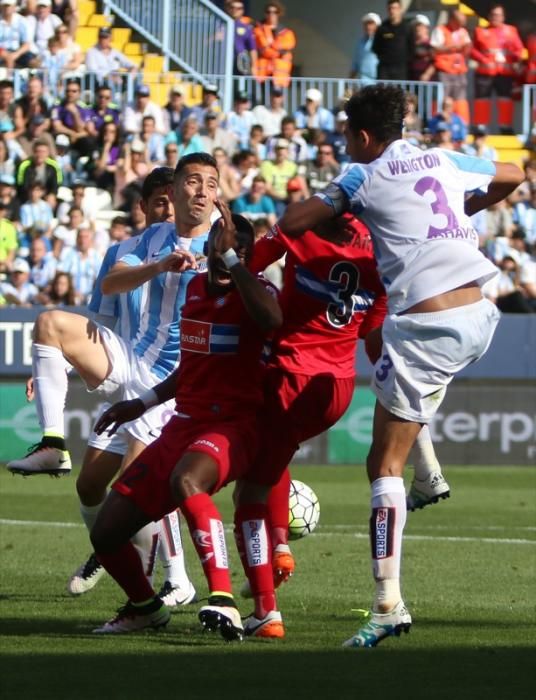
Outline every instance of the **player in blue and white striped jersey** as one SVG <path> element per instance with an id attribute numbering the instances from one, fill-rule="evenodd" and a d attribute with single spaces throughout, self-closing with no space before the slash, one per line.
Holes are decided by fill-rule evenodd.
<path id="1" fill-rule="evenodd" d="M 127 342 L 116 333 L 83 317 L 55 310 L 41 314 L 34 325 L 33 372 L 37 411 L 43 431 L 43 440 L 27 457 L 11 462 L 7 467 L 14 473 L 30 474 L 47 473 L 57 475 L 69 473 L 71 466 L 64 439 L 63 412 L 67 387 L 64 363 L 69 362 L 75 367 L 90 389 L 110 393 L 121 386 L 127 399 L 132 391 L 137 396 L 151 387 L 177 365 L 178 357 L 178 309 L 185 292 L 185 283 L 194 270 L 202 266 L 201 259 L 204 241 L 208 234 L 213 206 L 217 193 L 219 175 L 214 159 L 206 154 L 193 154 L 180 160 L 174 175 L 172 191 L 175 208 L 175 224 L 164 223 L 149 228 L 143 235 L 132 257 L 126 256 L 114 266 L 101 285 L 104 294 L 121 294 L 143 286 L 140 304 L 141 325 L 133 344 Z M 127 430 L 134 440 L 130 441 L 127 461 L 154 438 L 169 415 L 158 407 L 147 412 L 148 419 L 127 426 Z M 153 238 L 159 242 L 158 248 L 152 244 Z"/>
<path id="2" fill-rule="evenodd" d="M 370 618 L 344 645 L 351 647 L 374 647 L 385 638 L 409 630 L 412 621 L 402 599 L 400 587 L 400 564 L 407 503 L 402 475 L 409 452 L 422 426 L 428 424 L 441 404 L 448 385 L 457 373 L 484 354 L 492 339 L 499 315 L 496 308 L 482 296 L 481 286 L 496 274 L 496 269 L 478 250 L 478 236 L 468 217 L 508 196 L 523 180 L 523 172 L 513 164 L 493 162 L 431 148 L 424 153 L 401 138 L 406 106 L 405 93 L 397 87 L 380 84 L 363 88 L 346 103 L 348 151 L 354 163 L 319 195 L 289 208 L 279 224 L 286 234 L 294 237 L 349 210 L 361 218 L 370 230 L 380 276 L 387 293 L 389 311 L 382 328 L 383 351 L 375 366 L 371 388 L 376 395 L 372 445 L 366 462 L 372 491 L 370 529 L 373 571 L 376 589 Z"/>

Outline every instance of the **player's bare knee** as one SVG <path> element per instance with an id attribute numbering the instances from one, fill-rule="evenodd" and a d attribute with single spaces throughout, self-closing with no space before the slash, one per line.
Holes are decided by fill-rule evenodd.
<path id="1" fill-rule="evenodd" d="M 59 327 L 60 322 L 59 317 L 63 312 L 60 312 L 56 310 L 42 312 L 36 319 L 33 330 L 33 341 L 37 343 L 55 345 L 58 343 Z"/>
<path id="2" fill-rule="evenodd" d="M 81 472 L 76 482 L 76 490 L 81 503 L 87 507 L 99 505 L 102 501 L 104 497 L 106 488 L 101 486 L 100 483 L 96 483 L 93 477 L 88 475 L 87 473 Z"/>

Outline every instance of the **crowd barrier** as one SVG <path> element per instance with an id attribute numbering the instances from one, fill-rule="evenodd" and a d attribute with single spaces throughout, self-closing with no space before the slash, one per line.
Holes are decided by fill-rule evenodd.
<path id="1" fill-rule="evenodd" d="M 536 363 L 534 359 L 536 344 L 536 318 L 531 316 L 504 315 L 495 338 L 484 361 L 468 369 L 453 382 L 439 411 L 431 425 L 432 434 L 440 460 L 445 464 L 508 465 L 536 465 Z M 23 455 L 28 446 L 38 441 L 40 436 L 34 404 L 25 402 L 25 380 L 31 373 L 31 333 L 37 309 L 0 308 L 0 462 Z M 298 464 L 363 464 L 370 444 L 374 403 L 374 396 L 368 386 L 370 366 L 360 351 L 357 358 L 358 381 L 351 406 L 343 418 L 327 433 L 302 445 L 295 459 Z M 102 400 L 87 392 L 79 378 L 72 376 L 66 407 L 66 433 L 75 463 L 80 463 L 88 436 L 100 411 Z"/>

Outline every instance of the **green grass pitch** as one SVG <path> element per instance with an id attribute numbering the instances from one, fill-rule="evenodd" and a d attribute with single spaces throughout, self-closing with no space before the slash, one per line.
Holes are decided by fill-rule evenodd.
<path id="1" fill-rule="evenodd" d="M 367 537 L 368 489 L 363 467 L 295 467 L 292 475 L 312 486 L 320 498 L 321 518 L 317 532 L 293 545 L 298 568 L 294 579 L 280 589 L 279 601 L 288 634 L 284 640 L 247 640 L 241 644 L 225 644 L 219 637 L 202 634 L 197 618 L 198 604 L 176 611 L 164 632 L 102 638 L 92 636 L 91 630 L 106 619 L 125 601 L 122 593 L 108 577 L 85 596 L 74 599 L 65 592 L 68 577 L 90 552 L 86 531 L 80 523 L 73 476 L 56 481 L 42 476 L 23 479 L 0 472 L 0 696 L 5 700 L 77 700 L 228 699 L 355 700 L 366 697 L 397 698 L 516 700 L 534 697 L 536 659 L 535 604 L 536 582 L 536 468 L 446 468 L 453 497 L 408 517 L 403 563 L 403 592 L 414 621 L 410 634 L 387 640 L 374 650 L 341 650 L 340 645 L 360 624 L 355 609 L 369 607 L 372 591 Z M 206 596 L 206 584 L 184 527 L 189 569 L 200 596 Z M 243 579 L 230 533 L 228 539 L 236 591 Z M 231 524 L 230 488 L 217 496 L 226 522 Z M 251 602 L 241 600 L 242 615 L 251 612 Z"/>

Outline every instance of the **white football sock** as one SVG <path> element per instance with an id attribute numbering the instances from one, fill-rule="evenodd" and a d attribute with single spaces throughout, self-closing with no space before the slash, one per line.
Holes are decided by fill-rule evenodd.
<path id="1" fill-rule="evenodd" d="M 162 518 L 158 524 L 160 528 L 160 535 L 158 552 L 159 558 L 163 566 L 164 572 L 165 580 L 170 582 L 172 586 L 185 590 L 189 590 L 190 581 L 185 568 L 185 564 L 184 551 L 180 527 L 180 521 L 181 517 L 179 511 L 173 511 Z"/>
<path id="2" fill-rule="evenodd" d="M 137 532 L 131 539 L 138 552 L 142 562 L 144 572 L 150 584 L 152 586 L 156 555 L 159 537 L 159 524 L 151 521 Z"/>
<path id="3" fill-rule="evenodd" d="M 32 373 L 34 385 L 35 401 L 39 422 L 44 434 L 64 437 L 64 409 L 68 386 L 67 369 L 71 366 L 64 358 L 60 349 L 56 347 L 34 343 L 32 347 Z"/>
<path id="4" fill-rule="evenodd" d="M 416 438 L 413 448 L 413 461 L 415 472 L 415 478 L 423 482 L 433 472 L 441 472 L 441 468 L 436 456 L 428 425 L 424 425 Z"/>
<path id="5" fill-rule="evenodd" d="M 371 502 L 372 512 L 370 528 L 373 573 L 376 584 L 376 591 L 373 608 L 377 612 L 388 612 L 401 600 L 400 583 L 400 568 L 403 530 L 406 522 L 406 497 L 403 479 L 399 477 L 383 477 L 373 481 L 371 489 Z"/>
<path id="6" fill-rule="evenodd" d="M 80 510 L 81 516 L 89 532 L 91 532 L 92 528 L 96 522 L 98 514 L 104 502 L 104 499 L 101 503 L 93 506 L 86 506 L 80 502 Z"/>

